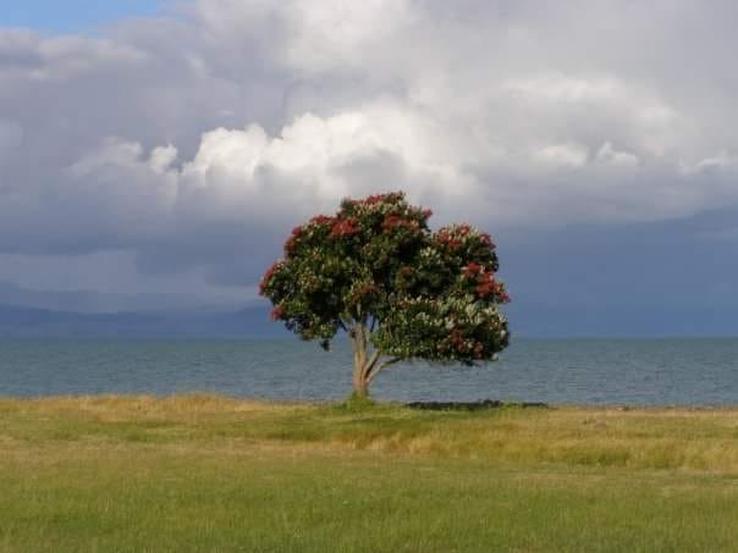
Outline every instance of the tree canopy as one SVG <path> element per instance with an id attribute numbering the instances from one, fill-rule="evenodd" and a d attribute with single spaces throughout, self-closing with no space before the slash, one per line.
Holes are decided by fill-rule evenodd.
<path id="1" fill-rule="evenodd" d="M 306 340 L 319 340 L 326 350 L 339 331 L 347 332 L 352 342 L 354 354 L 354 393 L 360 396 L 367 395 L 369 384 L 382 369 L 394 363 L 414 359 L 471 364 L 492 360 L 508 344 L 509 336 L 506 319 L 499 306 L 510 300 L 504 286 L 496 277 L 498 262 L 494 244 L 490 236 L 467 224 L 455 224 L 432 231 L 427 224 L 432 211 L 410 205 L 401 192 L 369 196 L 361 200 L 345 199 L 334 216 L 319 215 L 293 230 L 284 247 L 284 257 L 272 265 L 261 279 L 260 293 L 273 303 L 272 317 Z"/>

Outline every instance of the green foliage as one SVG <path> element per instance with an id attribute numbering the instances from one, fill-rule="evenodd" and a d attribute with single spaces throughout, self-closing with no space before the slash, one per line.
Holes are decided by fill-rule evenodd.
<path id="1" fill-rule="evenodd" d="M 321 215 L 294 229 L 285 246 L 284 258 L 276 262 L 265 274 L 261 283 L 261 293 L 273 303 L 272 319 L 284 321 L 285 326 L 306 340 L 319 339 L 326 348 L 340 329 L 349 330 L 358 324 L 372 328 L 371 343 L 381 354 L 398 359 L 420 358 L 433 361 L 456 361 L 470 364 L 491 359 L 508 344 L 507 322 L 500 308 L 509 298 L 502 283 L 495 278 L 498 262 L 494 245 L 489 235 L 465 224 L 452 225 L 432 232 L 428 225 L 431 211 L 407 204 L 403 193 L 389 193 L 358 200 L 345 199 L 334 216 Z"/>

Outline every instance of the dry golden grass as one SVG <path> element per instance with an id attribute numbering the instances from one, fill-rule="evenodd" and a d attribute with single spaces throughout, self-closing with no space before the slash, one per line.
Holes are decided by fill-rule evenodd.
<path id="1" fill-rule="evenodd" d="M 0 440 L 59 438 L 75 442 L 116 441 L 158 444 L 187 443 L 194 447 L 233 447 L 237 443 L 345 449 L 412 455 L 425 455 L 508 463 L 616 466 L 637 468 L 676 469 L 738 474 L 738 409 L 692 409 L 678 408 L 638 409 L 562 407 L 546 408 L 499 407 L 476 411 L 429 411 L 412 409 L 398 405 L 381 405 L 355 411 L 334 405 L 261 402 L 210 395 L 187 395 L 161 398 L 146 396 L 63 397 L 25 400 L 11 399 L 0 400 Z"/>

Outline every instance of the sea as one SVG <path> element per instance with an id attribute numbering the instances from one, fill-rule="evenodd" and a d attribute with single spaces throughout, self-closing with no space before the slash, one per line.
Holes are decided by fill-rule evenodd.
<path id="1" fill-rule="evenodd" d="M 495 362 L 475 367 L 434 365 L 421 362 L 393 366 L 378 376 L 371 390 L 376 399 L 404 402 L 424 401 L 465 402 L 492 400 L 507 402 L 541 402 L 551 404 L 653 406 L 738 406 L 738 339 L 730 338 L 702 339 L 517 339 Z M 0 396 L 31 397 L 55 395 L 216 393 L 246 398 L 319 401 L 343 399 L 350 393 L 352 357 L 347 344 L 340 342 L 328 353 L 313 343 L 289 339 L 263 340 L 64 340 L 0 339 Z"/>

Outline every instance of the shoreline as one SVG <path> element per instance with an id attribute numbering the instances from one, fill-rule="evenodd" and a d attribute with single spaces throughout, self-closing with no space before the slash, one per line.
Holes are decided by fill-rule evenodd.
<path id="1" fill-rule="evenodd" d="M 536 401 L 507 401 L 495 399 L 482 399 L 473 401 L 423 400 L 406 401 L 371 398 L 371 404 L 366 408 L 381 407 L 405 408 L 424 411 L 450 411 L 472 412 L 514 408 L 525 409 L 563 409 L 570 410 L 636 412 L 669 411 L 701 412 L 708 411 L 738 411 L 738 402 L 734 404 L 639 404 L 617 403 L 551 403 Z M 347 399 L 316 399 L 252 397 L 209 392 L 188 392 L 168 394 L 144 393 L 103 393 L 29 395 L 0 395 L 0 402 L 52 402 L 59 401 L 80 402 L 131 401 L 186 401 L 190 400 L 238 402 L 246 404 L 260 404 L 266 406 L 289 406 L 336 407 L 346 404 Z"/>

